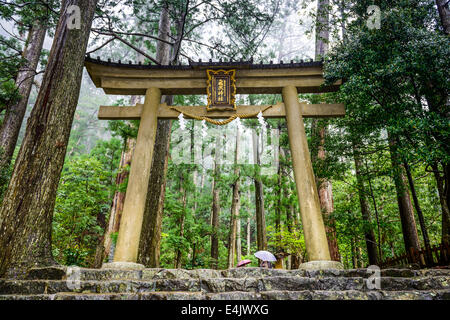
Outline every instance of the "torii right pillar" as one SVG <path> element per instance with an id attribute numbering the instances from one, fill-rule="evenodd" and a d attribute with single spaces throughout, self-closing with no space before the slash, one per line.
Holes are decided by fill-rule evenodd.
<path id="1" fill-rule="evenodd" d="M 298 195 L 301 216 L 305 241 L 306 249 L 309 261 L 300 265 L 300 269 L 343 269 L 343 265 L 340 262 L 332 261 L 330 255 L 325 228 L 322 216 L 317 188 L 311 161 L 303 119 L 301 105 L 299 104 L 297 88 L 293 86 L 287 86 L 282 89 L 282 94 L 285 106 L 288 132 L 293 165 L 294 176 Z"/>

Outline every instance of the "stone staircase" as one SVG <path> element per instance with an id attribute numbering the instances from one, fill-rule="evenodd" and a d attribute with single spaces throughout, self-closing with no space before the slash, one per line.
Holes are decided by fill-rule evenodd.
<path id="1" fill-rule="evenodd" d="M 367 281 L 373 274 L 365 269 L 335 270 L 291 270 L 248 268 L 221 270 L 199 269 L 195 270 L 169 269 L 122 270 L 112 269 L 93 269 L 57 267 L 31 269 L 25 280 L 0 279 L 0 300 L 179 300 L 450 300 L 450 269 L 413 270 L 409 269 L 389 269 L 381 270 L 380 290 L 368 288 Z"/>

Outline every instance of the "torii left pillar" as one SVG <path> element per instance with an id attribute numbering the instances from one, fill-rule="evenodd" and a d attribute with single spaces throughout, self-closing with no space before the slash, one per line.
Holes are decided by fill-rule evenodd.
<path id="1" fill-rule="evenodd" d="M 115 252 L 114 255 L 114 262 L 103 264 L 102 268 L 133 269 L 143 269 L 144 266 L 136 263 L 138 256 L 139 242 L 144 214 L 147 193 L 156 135 L 157 125 L 157 113 L 161 98 L 161 91 L 157 88 L 150 88 L 146 90 L 145 99 L 141 115 L 137 139 L 130 170 L 128 184 Z"/>

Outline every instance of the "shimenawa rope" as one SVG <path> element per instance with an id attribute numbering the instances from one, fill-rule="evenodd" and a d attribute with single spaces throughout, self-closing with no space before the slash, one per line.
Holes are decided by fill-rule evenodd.
<path id="1" fill-rule="evenodd" d="M 246 118 L 251 118 L 257 116 L 260 112 L 264 112 L 273 106 L 271 105 L 255 113 L 247 113 L 235 114 L 231 116 L 227 119 L 222 121 L 218 121 L 204 116 L 199 116 L 182 111 L 178 108 L 174 106 L 171 106 L 170 109 L 172 109 L 190 118 L 197 120 L 204 120 L 212 124 L 219 125 L 225 125 L 231 122 L 237 118 L 245 119 Z"/>

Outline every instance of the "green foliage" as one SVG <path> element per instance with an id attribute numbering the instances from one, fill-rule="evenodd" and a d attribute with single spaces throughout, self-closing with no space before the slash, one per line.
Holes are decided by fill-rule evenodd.
<path id="1" fill-rule="evenodd" d="M 449 163 L 449 123 L 448 118 L 449 106 L 447 101 L 450 85 L 450 78 L 448 74 L 450 67 L 450 41 L 448 37 L 430 28 L 437 22 L 431 2 L 405 0 L 395 2 L 381 1 L 382 9 L 381 29 L 368 30 L 362 21 L 357 20 L 349 24 L 347 38 L 333 49 L 330 54 L 331 62 L 327 64 L 326 77 L 330 82 L 339 78 L 346 80 L 341 89 L 340 95 L 347 105 L 348 119 L 360 135 L 367 135 L 378 130 L 386 130 L 400 137 L 404 156 L 412 160 L 421 160 L 429 164 L 435 162 Z M 362 8 L 363 4 L 358 3 L 357 9 Z"/>
<path id="2" fill-rule="evenodd" d="M 52 239 L 54 256 L 60 263 L 68 265 L 72 264 L 86 267 L 92 265 L 95 251 L 104 232 L 105 222 L 109 214 L 111 200 L 115 186 L 114 181 L 120 158 L 121 143 L 116 139 L 109 141 L 102 141 L 92 150 L 90 155 L 83 155 L 67 161 L 63 169 L 57 195 L 54 214 Z"/>
<path id="3" fill-rule="evenodd" d="M 6 38 L 0 35 L 0 112 L 4 110 L 9 105 L 18 101 L 20 97 L 15 84 L 15 78 L 21 64 L 24 62 L 21 56 L 21 47 L 18 41 L 13 38 Z"/>

